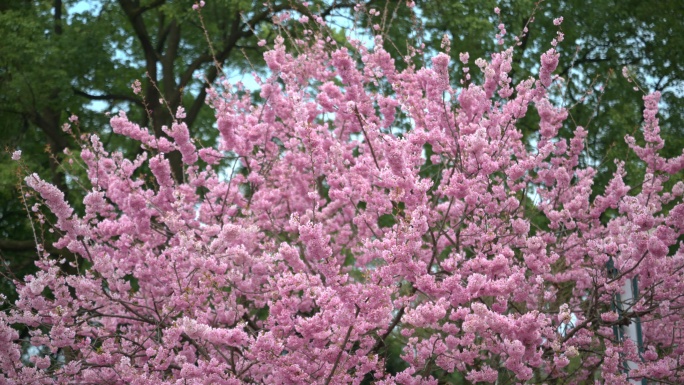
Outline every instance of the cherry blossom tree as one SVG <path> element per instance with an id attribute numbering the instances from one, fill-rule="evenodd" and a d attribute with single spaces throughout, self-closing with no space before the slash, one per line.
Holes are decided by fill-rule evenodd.
<path id="1" fill-rule="evenodd" d="M 279 36 L 265 56 L 270 75 L 255 78 L 261 90 L 259 103 L 239 84 L 220 83 L 208 90 L 221 140 L 217 147 L 203 147 L 190 136 L 180 108 L 163 138 L 129 120 L 123 111 L 111 118 L 111 130 L 139 142 L 144 150 L 133 160 L 103 145 L 95 134 L 84 138 L 78 164 L 87 171 L 89 187 L 78 215 L 59 190 L 33 173 L 25 178 L 27 206 L 38 224 L 59 233 L 60 240 L 49 247 L 67 250 L 74 258 L 58 259 L 40 248 L 39 271 L 17 284 L 20 299 L 0 315 L 0 384 L 310 384 L 573 383 L 684 382 L 684 323 L 683 183 L 672 181 L 682 174 L 684 155 L 669 160 L 659 156 L 658 93 L 645 95 L 641 134 L 625 138 L 645 168 L 642 184 L 628 187 L 622 166 L 604 191 L 591 190 L 596 171 L 579 166 L 587 130 L 577 126 L 571 138 L 558 137 L 559 128 L 569 122 L 569 109 L 558 102 L 564 82 L 552 74 L 558 63 L 557 42 L 541 57 L 538 77 L 511 84 L 510 75 L 514 46 L 475 62 L 478 75 L 468 72 L 469 55 L 462 54 L 463 74 L 453 74 L 447 54 L 435 54 L 424 67 L 414 64 L 423 53 L 414 47 L 405 59 L 409 67 L 398 72 L 378 33 L 372 44 L 352 39 L 343 47 L 326 35 L 323 19 L 299 20 L 311 26 L 306 39 L 289 41 Z M 538 134 L 528 141 L 515 126 L 523 119 L 538 119 Z M 166 154 L 178 150 L 183 157 L 183 180 L 176 179 Z M 629 337 L 638 325 L 641 338 Z"/>

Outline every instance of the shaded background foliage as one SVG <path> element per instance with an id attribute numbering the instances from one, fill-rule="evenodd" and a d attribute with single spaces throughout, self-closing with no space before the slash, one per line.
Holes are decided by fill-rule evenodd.
<path id="1" fill-rule="evenodd" d="M 272 41 L 279 33 L 300 34 L 297 23 L 276 23 L 272 17 L 285 11 L 306 12 L 299 1 L 273 0 L 266 7 L 263 0 L 210 0 L 202 13 L 213 50 L 212 54 L 190 0 L 173 1 L 157 0 L 19 0 L 0 2 L 0 53 L 0 148 L 10 150 L 0 153 L 0 255 L 4 261 L 0 291 L 12 298 L 11 275 L 22 276 L 33 270 L 34 240 L 18 190 L 17 163 L 9 160 L 12 150 L 22 149 L 24 164 L 74 198 L 80 195 L 78 168 L 67 166 L 69 157 L 78 155 L 78 146 L 60 127 L 72 114 L 79 115 L 79 128 L 85 132 L 98 132 L 107 146 L 134 153 L 140 149 L 111 133 L 105 112 L 125 108 L 132 119 L 162 135 L 161 127 L 170 123 L 171 117 L 159 101 L 163 97 L 174 110 L 183 105 L 189 115 L 185 120 L 194 136 L 207 143 L 215 141 L 211 111 L 203 104 L 206 94 L 203 85 L 219 78 L 214 56 L 232 81 L 253 70 L 263 71 L 261 39 Z M 380 10 L 379 17 L 355 17 L 351 11 L 354 1 L 315 1 L 310 9 L 325 15 L 339 35 L 345 34 L 356 24 L 360 30 L 378 24 L 385 34 L 386 49 L 400 62 L 410 49 L 425 44 L 425 52 L 440 50 L 444 33 L 450 37 L 454 82 L 462 78 L 458 53 L 469 51 L 474 74 L 474 61 L 500 49 L 494 37 L 499 22 L 507 26 L 506 45 L 512 44 L 532 16 L 535 20 L 515 50 L 513 78 L 514 84 L 538 70 L 539 56 L 557 34 L 552 19 L 563 15 L 565 40 L 559 46 L 561 66 L 555 72 L 566 79 L 567 88 L 556 95 L 559 103 L 572 107 L 565 131 L 566 136 L 578 125 L 588 127 L 588 155 L 583 161 L 598 168 L 603 176 L 595 190 L 601 192 L 615 166 L 612 159 L 627 159 L 628 175 L 636 181 L 641 176 L 623 137 L 636 132 L 642 117 L 642 94 L 620 75 L 626 65 L 645 91 L 662 91 L 661 123 L 667 146 L 662 155 L 674 156 L 684 147 L 684 125 L 681 112 L 684 108 L 684 26 L 678 18 L 684 13 L 684 3 L 676 0 L 654 2 L 603 0 L 587 3 L 581 0 L 552 0 L 539 3 L 529 0 L 480 0 L 444 1 L 416 0 L 415 13 L 398 1 L 374 0 L 365 2 L 366 8 Z M 142 95 L 133 95 L 130 85 L 136 79 L 142 79 Z M 520 125 L 530 133 L 536 122 L 533 115 Z M 172 160 L 179 164 L 178 154 L 172 154 Z M 492 12 L 497 5 L 501 10 L 498 16 Z"/>

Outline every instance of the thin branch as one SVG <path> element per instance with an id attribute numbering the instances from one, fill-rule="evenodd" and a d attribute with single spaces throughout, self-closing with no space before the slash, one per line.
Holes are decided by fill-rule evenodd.
<path id="1" fill-rule="evenodd" d="M 353 329 L 353 322 L 348 328 L 344 341 L 341 347 L 335 362 L 330 373 L 325 381 L 324 385 L 329 385 L 339 364 L 342 354 L 344 351 L 345 347 L 349 340 Z M 355 317 L 355 321 L 360 311 L 360 306 L 356 305 Z"/>

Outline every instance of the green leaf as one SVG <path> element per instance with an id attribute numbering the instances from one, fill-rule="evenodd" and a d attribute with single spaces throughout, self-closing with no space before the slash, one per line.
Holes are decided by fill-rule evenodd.
<path id="1" fill-rule="evenodd" d="M 382 228 L 395 226 L 393 225 L 397 223 L 397 221 L 395 218 L 392 214 L 383 214 L 385 215 L 381 215 L 378 219 L 378 226 Z"/>
<path id="2" fill-rule="evenodd" d="M 131 292 L 136 293 L 139 289 L 139 282 L 137 278 L 131 274 L 128 274 L 124 276 L 124 280 L 130 283 L 131 287 Z"/>

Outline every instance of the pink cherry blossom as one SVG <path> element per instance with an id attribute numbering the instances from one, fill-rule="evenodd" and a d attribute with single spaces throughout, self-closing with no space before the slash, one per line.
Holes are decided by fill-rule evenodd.
<path id="1" fill-rule="evenodd" d="M 582 163 L 587 130 L 568 122 L 570 111 L 549 95 L 560 56 L 554 47 L 543 53 L 538 78 L 515 80 L 510 76 L 517 51 L 507 49 L 475 62 L 482 74 L 460 88 L 446 52 L 399 70 L 378 35 L 372 42 L 352 41 L 342 47 L 327 45 L 325 30 L 315 30 L 308 41 L 291 50 L 281 36 L 263 56 L 270 72 L 259 80 L 261 101 L 224 79 L 207 93 L 216 118 L 218 144 L 204 148 L 190 135 L 181 107 L 162 138 L 131 121 L 123 110 L 109 120 L 113 132 L 143 144 L 143 152 L 130 159 L 115 148 L 107 149 L 97 136 L 83 137 L 80 154 L 88 184 L 82 203 L 72 205 L 62 191 L 34 174 L 26 176 L 27 204 L 39 230 L 50 228 L 60 236 L 53 245 L 40 245 L 37 272 L 16 283 L 18 298 L 0 317 L 0 384 L 86 383 L 101 384 L 358 384 L 365 380 L 381 384 L 445 384 L 453 372 L 470 382 L 627 383 L 643 378 L 662 383 L 684 383 L 684 371 L 678 361 L 684 353 L 684 254 L 680 248 L 684 225 L 684 184 L 669 179 L 684 168 L 684 157 L 665 158 L 658 114 L 660 93 L 645 95 L 641 136 L 625 138 L 645 173 L 642 179 L 627 186 L 627 168 L 621 161 L 604 192 L 592 186 L 598 171 Z M 177 180 L 172 173 L 173 151 L 180 152 L 184 178 Z M 521 120 L 537 123 L 533 143 L 523 135 Z M 636 326 L 641 327 L 641 340 L 630 337 Z M 569 124 L 575 131 L 566 137 L 560 134 Z M 69 258 L 55 258 L 51 251 L 60 250 Z M 458 56 L 467 65 L 467 52 Z"/>

